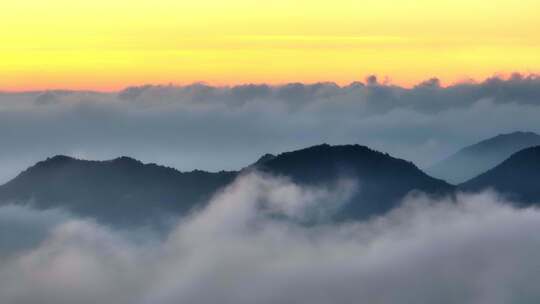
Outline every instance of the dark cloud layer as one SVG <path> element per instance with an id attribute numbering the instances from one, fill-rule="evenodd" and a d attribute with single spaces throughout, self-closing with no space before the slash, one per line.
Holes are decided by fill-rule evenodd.
<path id="1" fill-rule="evenodd" d="M 56 215 L 42 211 L 22 210 L 15 220 L 27 224 L 28 229 L 42 230 L 41 222 L 56 223 L 47 226 L 45 236 L 31 247 L 20 250 L 18 254 L 0 259 L 0 302 L 8 304 L 21 303 L 61 304 L 66 303 L 150 303 L 154 304 L 181 303 L 359 303 L 451 303 L 468 304 L 537 303 L 540 295 L 537 285 L 540 275 L 538 257 L 540 253 L 540 211 L 536 209 L 515 209 L 492 193 L 458 196 L 456 201 L 432 201 L 419 195 L 407 199 L 403 206 L 386 215 L 369 221 L 332 225 L 303 226 L 284 220 L 282 216 L 296 218 L 317 203 L 339 204 L 344 190 L 340 187 L 324 190 L 300 187 L 285 180 L 252 174 L 244 177 L 214 197 L 207 208 L 183 219 L 165 240 L 134 241 L 132 234 L 115 231 L 91 221 L 72 218 L 56 221 Z M 1 246 L 9 246 L 10 242 L 0 238 Z M 0 215 L 10 211 L 2 207 Z"/>
<path id="2" fill-rule="evenodd" d="M 118 93 L 105 93 L 60 91 L 0 94 L 0 136 L 3 144 L 0 153 L 0 163 L 3 169 L 0 180 L 5 181 L 25 167 L 54 154 L 63 154 L 92 159 L 104 159 L 127 155 L 149 162 L 155 162 L 187 170 L 196 168 L 212 170 L 235 169 L 247 165 L 265 153 L 274 153 L 326 142 L 331 144 L 360 143 L 388 152 L 395 156 L 409 159 L 421 166 L 426 166 L 450 154 L 463 146 L 494 135 L 519 130 L 540 132 L 540 99 L 540 77 L 515 75 L 508 79 L 492 78 L 480 83 L 464 83 L 442 88 L 437 79 L 431 79 L 409 89 L 382 83 L 374 77 L 342 87 L 332 83 L 303 84 L 295 83 L 280 86 L 258 85 L 246 85 L 231 87 L 214 87 L 202 84 L 183 86 L 145 86 L 128 88 Z"/>

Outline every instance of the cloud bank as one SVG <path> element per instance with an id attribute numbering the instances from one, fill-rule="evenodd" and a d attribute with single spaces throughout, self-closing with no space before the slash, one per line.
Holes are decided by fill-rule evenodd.
<path id="1" fill-rule="evenodd" d="M 540 132 L 538 121 L 540 114 L 540 77 L 535 75 L 525 76 L 517 74 L 507 79 L 492 78 L 480 83 L 463 83 L 441 88 L 437 79 L 428 80 L 412 88 L 404 88 L 379 82 L 374 76 L 360 82 L 341 87 L 331 83 L 304 84 L 294 83 L 280 86 L 258 85 L 245 85 L 230 87 L 214 87 L 202 84 L 182 86 L 151 86 L 131 87 L 117 93 L 78 92 L 62 91 L 15 93 L 0 93 L 0 137 L 3 141 L 0 160 L 3 169 L 0 175 L 0 181 L 5 181 L 31 164 L 55 154 L 62 154 L 91 159 L 108 159 L 123 155 L 171 166 L 184 170 L 199 169 L 213 170 L 238 169 L 249 164 L 265 153 L 276 153 L 322 143 L 337 144 L 360 143 L 415 162 L 419 166 L 426 166 L 445 157 L 461 147 L 495 135 L 519 130 Z"/>
<path id="2" fill-rule="evenodd" d="M 421 196 L 409 197 L 401 207 L 384 216 L 363 222 L 354 222 L 337 225 L 302 225 L 294 221 L 319 204 L 339 204 L 344 188 L 322 189 L 302 188 L 282 179 L 251 174 L 241 178 L 213 198 L 207 208 L 182 219 L 166 239 L 135 240 L 131 234 L 101 226 L 92 221 L 69 217 L 56 220 L 57 216 L 48 212 L 26 210 L 15 220 L 27 223 L 36 230 L 42 228 L 34 222 L 55 222 L 47 227 L 47 235 L 32 246 L 0 260 L 0 302 L 9 304 L 16 303 L 131 303 L 272 303 L 475 303 L 536 303 L 540 297 L 537 283 L 540 278 L 540 263 L 537 258 L 540 253 L 540 211 L 536 209 L 515 209 L 492 193 L 459 196 L 456 201 L 432 201 Z M 1 208 L 0 214 L 14 212 Z M 3 238 L 1 246 L 8 246 Z"/>

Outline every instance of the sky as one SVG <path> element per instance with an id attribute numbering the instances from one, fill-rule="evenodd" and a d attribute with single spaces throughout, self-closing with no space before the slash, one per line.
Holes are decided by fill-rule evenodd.
<path id="1" fill-rule="evenodd" d="M 337 0 L 333 1 L 305 0 L 288 1 L 210 0 L 188 1 L 162 0 L 111 1 L 103 0 L 86 1 L 74 0 L 24 0 L 3 2 L 0 17 L 2 24 L 0 31 L 0 91 L 20 91 L 54 89 L 113 91 L 132 85 L 172 83 L 182 85 L 201 81 L 215 85 L 229 85 L 245 83 L 271 83 L 334 81 L 343 85 L 375 73 L 395 84 L 409 86 L 436 75 L 444 85 L 471 78 L 479 81 L 495 74 L 526 73 L 540 73 L 540 36 L 537 32 L 540 27 L 540 1 L 481 0 L 425 1 L 390 0 L 372 1 Z"/>

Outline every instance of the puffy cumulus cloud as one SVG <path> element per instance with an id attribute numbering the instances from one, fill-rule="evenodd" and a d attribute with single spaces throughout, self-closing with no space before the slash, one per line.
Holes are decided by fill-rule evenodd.
<path id="1" fill-rule="evenodd" d="M 327 303 L 426 303 L 536 303 L 540 297 L 536 282 L 540 279 L 538 256 L 540 252 L 540 211 L 536 209 L 515 209 L 492 193 L 458 196 L 455 201 L 433 201 L 418 195 L 407 199 L 402 206 L 386 215 L 366 221 L 331 225 L 326 224 L 306 225 L 284 220 L 276 215 L 296 217 L 301 209 L 309 210 L 314 202 L 338 203 L 342 196 L 340 183 L 328 189 L 301 188 L 282 179 L 256 175 L 247 175 L 214 197 L 208 207 L 182 219 L 166 240 L 151 242 L 135 242 L 124 234 L 88 221 L 73 219 L 59 223 L 50 228 L 47 237 L 35 247 L 21 251 L 18 255 L 0 260 L 0 303 L 154 303 Z M 351 189 L 347 182 L 343 182 L 345 189 Z"/>
<path id="2" fill-rule="evenodd" d="M 0 94 L 0 137 L 3 141 L 0 160 L 3 169 L 0 178 L 3 182 L 26 167 L 53 154 L 67 154 L 82 158 L 105 159 L 128 155 L 146 162 L 154 162 L 175 167 L 182 170 L 201 169 L 210 170 L 237 169 L 249 164 L 265 153 L 276 153 L 326 142 L 332 144 L 360 143 L 415 162 L 418 166 L 426 166 L 449 155 L 461 147 L 495 135 L 519 130 L 540 132 L 537 120 L 540 114 L 540 78 L 534 75 L 524 76 L 517 74 L 507 79 L 491 78 L 479 83 L 463 83 L 441 88 L 438 79 L 431 79 L 411 88 L 398 87 L 378 80 L 375 76 L 368 77 L 365 84 L 359 82 L 341 87 L 333 83 L 302 84 L 294 83 L 277 86 L 251 84 L 231 87 L 215 87 L 203 84 L 180 86 L 151 86 L 131 87 L 117 93 L 105 93 L 60 91 Z"/>
<path id="3" fill-rule="evenodd" d="M 310 187 L 302 187 L 292 182 L 286 177 L 275 177 L 259 172 L 251 172 L 240 177 L 222 192 L 218 193 L 214 200 L 202 215 L 197 215 L 197 220 L 207 221 L 202 226 L 209 227 L 225 220 L 231 223 L 243 223 L 258 213 L 266 217 L 281 218 L 301 223 L 325 222 L 336 211 L 341 207 L 342 203 L 346 203 L 358 189 L 358 185 L 356 179 L 343 178 L 328 186 Z"/>

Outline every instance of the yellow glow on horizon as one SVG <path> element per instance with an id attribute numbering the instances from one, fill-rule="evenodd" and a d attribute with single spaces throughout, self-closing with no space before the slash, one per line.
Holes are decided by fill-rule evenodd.
<path id="1" fill-rule="evenodd" d="M 323 1 L 313 0 L 284 1 L 210 0 L 189 1 L 165 0 L 96 0 L 92 1 L 66 0 L 23 0 L 3 4 L 0 13 L 0 90 L 22 90 L 59 88 L 76 89 L 117 90 L 129 85 L 149 83 L 189 83 L 199 81 L 223 85 L 241 83 L 268 83 L 333 81 L 343 84 L 362 79 L 366 75 L 374 73 L 382 77 L 388 76 L 392 82 L 407 86 L 434 76 L 441 78 L 445 84 L 469 78 L 482 79 L 497 73 L 540 73 L 540 19 L 536 16 L 540 9 L 540 0 L 445 1 L 405 0 L 354 1 L 350 0 Z"/>

